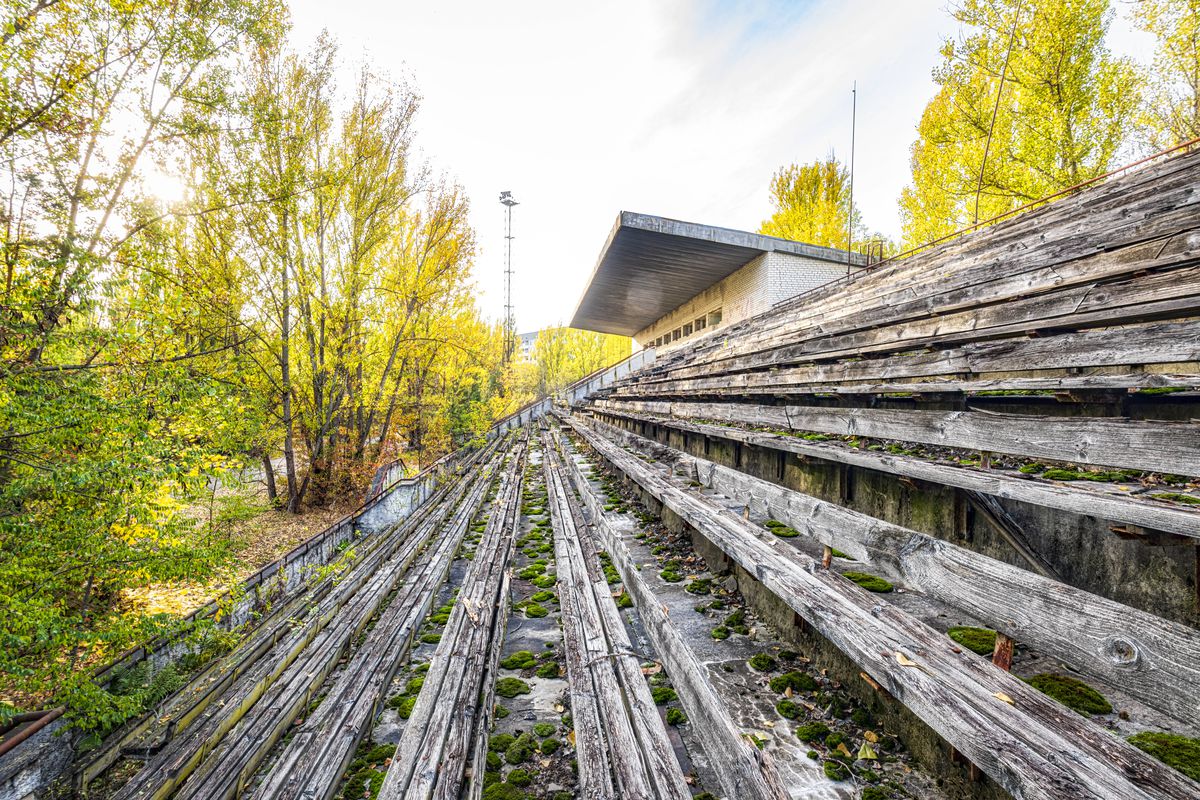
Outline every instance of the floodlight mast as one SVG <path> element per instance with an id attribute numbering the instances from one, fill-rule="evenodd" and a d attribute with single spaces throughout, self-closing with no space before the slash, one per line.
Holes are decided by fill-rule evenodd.
<path id="1" fill-rule="evenodd" d="M 513 353 L 513 341 L 515 337 L 515 318 L 513 312 L 511 292 L 512 284 L 512 223 L 512 208 L 519 203 L 512 196 L 511 191 L 501 191 L 499 198 L 500 202 L 506 207 L 506 236 L 505 299 L 505 330 L 504 363 L 508 364 L 512 359 Z"/>

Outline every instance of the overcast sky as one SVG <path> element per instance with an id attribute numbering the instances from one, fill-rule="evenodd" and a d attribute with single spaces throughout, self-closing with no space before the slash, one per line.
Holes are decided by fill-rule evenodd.
<path id="1" fill-rule="evenodd" d="M 326 28 L 340 43 L 347 77 L 365 61 L 384 75 L 411 80 L 424 99 L 417 124 L 419 146 L 435 168 L 463 185 L 472 201 L 472 219 L 482 248 L 474 271 L 482 310 L 493 319 L 503 316 L 503 208 L 497 200 L 500 190 L 511 190 L 520 204 L 514 209 L 514 307 L 520 332 L 568 322 L 619 210 L 628 210 L 753 231 L 770 212 L 767 183 L 778 166 L 820 158 L 832 150 L 848 161 L 852 82 L 859 84 L 855 197 L 868 227 L 899 238 L 896 198 L 909 177 L 908 152 L 920 114 L 935 88 L 931 78 L 941 41 L 956 31 L 942 0 L 612 1 L 496 0 L 292 0 L 294 43 L 302 47 Z M 1147 43 L 1118 18 L 1110 37 L 1113 49 L 1140 54 Z"/>

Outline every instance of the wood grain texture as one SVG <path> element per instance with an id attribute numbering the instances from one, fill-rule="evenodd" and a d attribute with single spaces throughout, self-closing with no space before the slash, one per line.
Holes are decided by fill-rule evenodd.
<path id="1" fill-rule="evenodd" d="M 1200 785 L 1172 770 L 981 658 L 955 651 L 948 639 L 909 615 L 889 605 L 778 540 L 767 541 L 765 532 L 697 493 L 670 483 L 662 474 L 581 424 L 573 426 L 600 455 L 692 526 L 792 608 L 908 708 L 1016 798 L 1074 798 L 1090 800 L 1168 798 L 1195 798 Z"/>
<path id="2" fill-rule="evenodd" d="M 568 453 L 564 460 L 566 472 L 592 522 L 593 530 L 621 576 L 623 586 L 633 600 L 639 616 L 665 667 L 697 735 L 727 797 L 749 800 L 785 800 L 788 796 L 770 759 L 743 737 L 705 674 L 703 665 L 666 613 L 663 606 L 641 577 L 620 537 L 619 527 L 629 523 L 623 518 L 608 513 Z"/>
<path id="3" fill-rule="evenodd" d="M 648 412 L 686 419 L 711 420 L 841 436 L 860 436 L 1000 453 L 1038 459 L 1194 476 L 1200 474 L 1200 422 L 1150 421 L 1089 417 L 1057 417 L 977 411 L 956 412 L 760 405 L 741 403 L 655 402 L 601 400 L 594 404 L 601 410 Z"/>
<path id="4" fill-rule="evenodd" d="M 1107 599 L 928 535 L 874 518 L 682 452 L 598 421 L 592 425 L 605 437 L 682 470 L 689 478 L 747 505 L 756 516 L 780 520 L 810 538 L 841 550 L 912 589 L 939 599 L 996 630 L 1065 662 L 1077 671 L 1097 679 L 1182 722 L 1200 718 L 1200 631 Z"/>
<path id="5" fill-rule="evenodd" d="M 1063 484 L 1017 473 L 944 464 L 916 457 L 854 448 L 842 443 L 809 441 L 788 435 L 684 420 L 647 414 L 596 410 L 602 418 L 657 425 L 673 430 L 734 441 L 831 462 L 850 465 L 943 485 L 978 491 L 995 496 L 1074 513 L 1200 538 L 1200 509 L 1116 493 L 1083 483 Z"/>

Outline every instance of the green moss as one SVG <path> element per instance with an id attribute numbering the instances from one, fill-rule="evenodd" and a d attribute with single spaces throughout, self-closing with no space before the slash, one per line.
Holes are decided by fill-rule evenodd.
<path id="1" fill-rule="evenodd" d="M 993 652 L 996 639 L 996 631 L 984 628 L 965 626 L 955 626 L 948 630 L 947 635 L 955 642 L 980 655 L 987 655 Z"/>
<path id="2" fill-rule="evenodd" d="M 520 679 L 512 677 L 500 678 L 496 683 L 495 691 L 497 695 L 510 699 L 518 695 L 527 694 L 531 691 L 529 685 Z"/>
<path id="3" fill-rule="evenodd" d="M 517 739 L 514 735 L 506 733 L 501 733 L 491 737 L 489 741 L 489 751 L 496 752 L 503 752 Z"/>
<path id="4" fill-rule="evenodd" d="M 853 711 L 851 715 L 851 720 L 857 725 L 864 728 L 867 728 L 871 726 L 873 722 L 873 717 L 866 709 L 858 708 Z"/>
<path id="5" fill-rule="evenodd" d="M 660 577 L 665 581 L 671 583 L 677 583 L 683 580 L 683 575 L 675 569 L 667 568 L 659 572 Z"/>
<path id="6" fill-rule="evenodd" d="M 548 610 L 543 606 L 537 603 L 530 602 L 525 606 L 524 611 L 526 618 L 540 618 L 548 615 Z"/>
<path id="7" fill-rule="evenodd" d="M 621 595 L 616 600 L 617 607 L 623 609 L 631 608 L 634 604 L 631 597 L 628 593 L 623 591 Z"/>
<path id="8" fill-rule="evenodd" d="M 847 780 L 850 776 L 850 769 L 845 763 L 835 760 L 826 760 L 823 765 L 824 774 L 831 780 L 838 781 Z"/>
<path id="9" fill-rule="evenodd" d="M 711 579 L 698 579 L 688 583 L 685 589 L 688 593 L 703 595 L 709 594 L 711 589 Z"/>
<path id="10" fill-rule="evenodd" d="M 688 720 L 687 716 L 680 708 L 672 707 L 666 711 L 666 720 L 668 724 L 675 726 L 685 724 Z"/>
<path id="11" fill-rule="evenodd" d="M 422 643 L 432 644 L 436 644 L 440 642 L 441 638 L 441 633 L 428 633 L 420 636 Z"/>
<path id="12" fill-rule="evenodd" d="M 738 626 L 743 624 L 745 617 L 745 610 L 739 608 L 727 616 L 724 621 L 724 625 L 729 626 Z"/>
<path id="13" fill-rule="evenodd" d="M 560 671 L 560 667 L 556 661 L 549 661 L 539 667 L 535 674 L 541 678 L 555 678 L 559 677 Z"/>
<path id="14" fill-rule="evenodd" d="M 507 717 L 510 713 L 509 709 L 502 705 L 498 704 L 494 708 L 494 718 L 498 720 Z"/>
<path id="15" fill-rule="evenodd" d="M 529 734 L 522 734 L 505 750 L 505 758 L 508 763 L 513 764 L 519 764 L 528 760 L 537 748 L 537 744 L 533 737 Z"/>
<path id="16" fill-rule="evenodd" d="M 790 688 L 794 691 L 815 691 L 818 687 L 816 680 L 807 674 L 799 671 L 792 671 L 770 679 L 770 687 L 773 692 L 782 693 Z"/>
<path id="17" fill-rule="evenodd" d="M 801 706 L 790 700 L 785 699 L 780 701 L 775 705 L 776 710 L 782 717 L 793 720 L 799 717 L 802 712 Z"/>
<path id="18" fill-rule="evenodd" d="M 553 575 L 543 575 L 532 580 L 531 583 L 535 586 L 541 589 L 548 589 L 556 584 L 556 577 Z"/>
<path id="19" fill-rule="evenodd" d="M 1081 480 L 1097 482 L 1117 482 L 1133 480 L 1141 476 L 1141 472 L 1129 470 L 1095 471 L 1086 471 L 1058 468 L 1049 468 L 1041 473 L 1041 477 L 1051 480 L 1066 481 L 1076 481 Z"/>
<path id="20" fill-rule="evenodd" d="M 487 787 L 483 793 L 483 800 L 526 800 L 527 795 L 518 787 L 508 783 L 497 783 Z"/>
<path id="21" fill-rule="evenodd" d="M 678 698 L 677 693 L 672 688 L 663 686 L 652 687 L 651 694 L 656 705 L 664 705 Z"/>
<path id="22" fill-rule="evenodd" d="M 1031 464 L 1026 464 L 1019 467 L 1019 472 L 1026 474 L 1039 474 L 1047 469 L 1046 465 L 1038 463 L 1029 463 Z"/>
<path id="23" fill-rule="evenodd" d="M 561 745 L 560 741 L 555 738 L 551 737 L 546 739 L 540 744 L 539 748 L 542 753 L 546 755 L 553 754 Z"/>
<path id="24" fill-rule="evenodd" d="M 836 548 L 831 548 L 831 552 L 832 556 L 848 560 L 855 560 L 849 555 L 844 552 L 839 550 Z"/>
<path id="25" fill-rule="evenodd" d="M 852 581 L 868 591 L 879 593 L 885 593 L 893 590 L 893 585 L 883 578 L 867 573 L 852 571 L 842 573 L 844 577 Z"/>
<path id="26" fill-rule="evenodd" d="M 846 736 L 840 732 L 832 732 L 825 737 L 824 742 L 825 746 L 830 749 L 836 749 L 838 746 L 846 741 Z"/>
<path id="27" fill-rule="evenodd" d="M 549 736 L 554 733 L 557 727 L 554 723 L 544 722 L 540 722 L 532 725 L 532 730 L 535 735 L 543 738 Z"/>
<path id="28" fill-rule="evenodd" d="M 784 523 L 776 520 L 770 519 L 763 524 L 775 535 L 782 538 L 792 538 L 799 535 L 797 531 Z"/>
<path id="29" fill-rule="evenodd" d="M 535 562 L 518 572 L 518 577 L 527 580 L 531 580 L 543 574 L 546 570 L 546 566 Z"/>
<path id="30" fill-rule="evenodd" d="M 711 633 L 712 638 L 719 640 L 723 640 L 728 638 L 730 634 L 729 629 L 723 626 L 716 626 Z"/>
<path id="31" fill-rule="evenodd" d="M 502 763 L 500 756 L 496 752 L 489 750 L 486 756 L 486 766 L 488 770 L 495 771 L 500 770 Z"/>
<path id="32" fill-rule="evenodd" d="M 1181 503 L 1191 505 L 1200 505 L 1200 497 L 1179 493 L 1173 493 L 1162 492 L 1149 495 L 1154 499 Z"/>
<path id="33" fill-rule="evenodd" d="M 362 757 L 364 762 L 368 764 L 382 764 L 386 761 L 394 756 L 396 749 L 396 745 L 392 744 L 380 744 L 372 748 Z"/>
<path id="34" fill-rule="evenodd" d="M 373 798 L 377 796 L 384 780 L 384 773 L 371 768 L 365 768 L 353 774 L 347 782 L 343 792 L 343 796 L 349 798 L 369 797 Z"/>
<path id="35" fill-rule="evenodd" d="M 401 719 L 409 719 L 413 710 L 417 698 L 414 696 L 398 695 L 388 700 L 388 707 L 396 710 Z"/>
<path id="36" fill-rule="evenodd" d="M 862 790 L 861 800 L 889 800 L 891 794 L 885 789 L 878 787 L 867 787 Z"/>
<path id="37" fill-rule="evenodd" d="M 798 738 L 802 741 L 807 743 L 822 740 L 829 734 L 830 730 L 826 724 L 818 721 L 813 721 L 797 727 L 795 732 Z"/>
<path id="38" fill-rule="evenodd" d="M 1195 739 L 1175 734 L 1156 732 L 1142 732 L 1128 738 L 1129 742 L 1174 769 L 1195 780 L 1200 782 L 1200 739 Z"/>
<path id="39" fill-rule="evenodd" d="M 774 670 L 777 665 L 776 659 L 764 653 L 759 653 L 750 658 L 748 662 L 749 666 L 753 669 L 760 672 L 768 672 Z"/>
<path id="40" fill-rule="evenodd" d="M 449 614 L 437 613 L 429 617 L 429 621 L 436 624 L 443 625 L 447 623 L 449 618 Z"/>
<path id="41" fill-rule="evenodd" d="M 1081 680 L 1053 673 L 1043 673 L 1028 679 L 1029 684 L 1066 706 L 1085 716 L 1112 713 L 1111 704 L 1096 690 Z"/>
<path id="42" fill-rule="evenodd" d="M 526 770 L 518 768 L 511 771 L 506 777 L 507 782 L 520 787 L 528 787 L 533 781 L 533 776 Z"/>
<path id="43" fill-rule="evenodd" d="M 530 598 L 533 602 L 541 603 L 545 602 L 552 601 L 557 597 L 553 592 L 544 590 L 533 594 Z"/>
<path id="44" fill-rule="evenodd" d="M 531 668 L 537 665 L 537 660 L 531 651 L 526 650 L 522 650 L 514 653 L 500 662 L 500 666 L 506 669 L 513 670 L 517 670 Z"/>
<path id="45" fill-rule="evenodd" d="M 806 756 L 810 759 L 814 760 L 818 760 L 820 757 L 819 753 L 815 750 L 807 750 Z"/>

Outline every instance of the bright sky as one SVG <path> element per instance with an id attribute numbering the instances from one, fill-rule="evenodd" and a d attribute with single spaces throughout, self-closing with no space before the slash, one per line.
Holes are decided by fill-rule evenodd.
<path id="1" fill-rule="evenodd" d="M 411 80 L 424 99 L 417 123 L 419 145 L 434 167 L 466 187 L 481 251 L 475 270 L 481 308 L 494 320 L 503 317 L 504 216 L 497 194 L 509 189 L 520 203 L 514 210 L 514 307 L 520 332 L 568 322 L 619 210 L 634 211 L 753 231 L 770 213 L 767 186 L 779 166 L 821 158 L 831 150 L 848 160 L 852 81 L 858 85 L 855 197 L 868 227 L 899 238 L 896 201 L 909 176 L 908 153 L 922 109 L 935 90 L 931 77 L 941 41 L 956 31 L 942 0 L 648 0 L 585 2 L 554 0 L 433 0 L 291 0 L 296 46 L 306 45 L 325 28 L 341 43 L 347 79 L 365 61 L 383 75 Z M 1114 50 L 1142 55 L 1147 43 L 1118 18 L 1109 37 Z"/>

